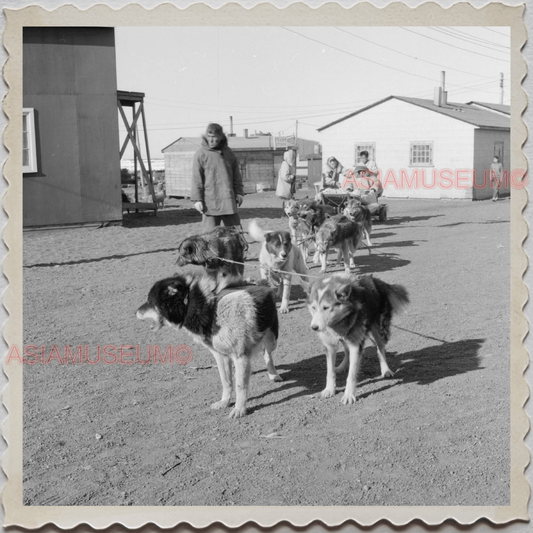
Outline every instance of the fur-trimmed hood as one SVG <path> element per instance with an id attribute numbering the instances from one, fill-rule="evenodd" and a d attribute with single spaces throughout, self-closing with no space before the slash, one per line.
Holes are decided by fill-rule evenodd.
<path id="1" fill-rule="evenodd" d="M 215 148 L 210 148 L 208 144 L 207 137 L 203 134 L 202 137 L 201 146 L 207 150 L 220 152 L 226 148 L 228 147 L 228 141 L 226 135 L 222 132 L 220 141 L 217 147 Z"/>

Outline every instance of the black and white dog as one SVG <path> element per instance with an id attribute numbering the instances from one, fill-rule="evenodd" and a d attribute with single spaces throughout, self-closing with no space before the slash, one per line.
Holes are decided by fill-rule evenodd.
<path id="1" fill-rule="evenodd" d="M 235 369 L 236 403 L 230 414 L 230 419 L 245 416 L 251 370 L 251 360 L 254 355 L 263 352 L 270 381 L 282 381 L 273 364 L 272 354 L 277 345 L 279 326 L 274 296 L 270 287 L 252 285 L 226 290 L 218 294 L 214 292 L 215 280 L 209 276 L 194 274 L 179 275 L 156 282 L 149 292 L 147 301 L 138 309 L 136 314 L 139 319 L 152 319 L 156 330 L 165 325 L 184 329 L 192 335 L 195 341 L 200 343 L 210 350 L 216 360 L 222 384 L 222 399 L 210 406 L 214 409 L 225 408 L 229 405 L 233 388 L 233 365 Z"/>

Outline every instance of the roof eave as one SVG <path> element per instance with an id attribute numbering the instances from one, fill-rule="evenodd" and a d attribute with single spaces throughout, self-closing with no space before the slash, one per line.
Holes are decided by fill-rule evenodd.
<path id="1" fill-rule="evenodd" d="M 510 129 L 510 125 L 509 128 L 501 126 L 491 126 L 481 125 L 477 123 L 464 119 L 466 118 L 452 116 L 445 113 L 439 112 L 439 110 L 431 108 L 409 100 L 402 97 L 396 97 L 397 99 L 424 109 L 438 113 L 443 116 L 460 121 L 475 127 L 482 129 L 492 129 L 505 130 Z"/>
<path id="2" fill-rule="evenodd" d="M 389 96 L 361 109 L 354 112 L 348 115 L 334 121 L 322 127 L 317 129 L 318 133 L 328 128 L 352 117 L 367 110 L 379 105 L 391 99 L 396 98 L 395 96 Z"/>

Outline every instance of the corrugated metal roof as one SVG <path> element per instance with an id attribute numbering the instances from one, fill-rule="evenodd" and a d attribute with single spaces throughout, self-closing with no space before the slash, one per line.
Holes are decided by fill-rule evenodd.
<path id="1" fill-rule="evenodd" d="M 511 107 L 510 105 L 490 103 L 490 102 L 471 101 L 466 103 L 469 105 L 475 105 L 487 108 L 492 110 L 510 115 L 511 111 Z"/>
<path id="2" fill-rule="evenodd" d="M 449 103 L 438 106 L 431 100 L 407 97 L 394 97 L 400 100 L 434 111 L 481 128 L 500 129 L 510 129 L 510 118 L 485 109 L 477 108 L 471 105 L 456 103 Z"/>
<path id="3" fill-rule="evenodd" d="M 233 137 L 227 136 L 228 144 L 231 149 L 237 151 L 264 150 L 274 150 L 274 141 L 271 136 L 243 137 Z M 171 148 L 171 152 L 190 152 L 191 150 L 195 150 L 201 147 L 202 139 L 201 137 L 181 137 L 166 147 L 162 149 L 163 153 Z M 289 142 L 289 148 L 294 147 L 293 143 Z M 286 150 L 283 148 L 278 148 L 278 150 Z"/>
<path id="4" fill-rule="evenodd" d="M 435 105 L 433 100 L 408 97 L 390 96 L 374 103 L 318 129 L 319 132 L 374 107 L 379 105 L 394 98 L 450 117 L 470 124 L 480 128 L 497 129 L 510 130 L 510 117 L 504 116 L 498 113 L 470 105 L 457 103 L 449 103 L 439 106 Z"/>
<path id="5" fill-rule="evenodd" d="M 201 147 L 201 143 L 202 141 L 201 137 L 181 137 L 169 145 L 162 149 L 162 152 L 165 152 L 172 148 L 171 152 L 188 152 L 195 151 Z"/>

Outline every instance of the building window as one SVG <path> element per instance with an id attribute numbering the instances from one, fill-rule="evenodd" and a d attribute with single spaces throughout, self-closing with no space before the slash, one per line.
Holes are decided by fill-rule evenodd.
<path id="1" fill-rule="evenodd" d="M 33 108 L 23 108 L 23 122 L 22 126 L 23 140 L 23 173 L 32 173 L 37 172 L 36 135 L 35 120 L 35 114 Z"/>
<path id="2" fill-rule="evenodd" d="M 355 158 L 354 162 L 356 166 L 360 159 L 360 155 L 361 151 L 367 151 L 369 155 L 369 160 L 375 161 L 375 143 L 368 142 L 364 143 L 357 143 L 355 146 Z"/>
<path id="3" fill-rule="evenodd" d="M 410 145 L 410 166 L 433 166 L 433 142 L 412 142 Z"/>

